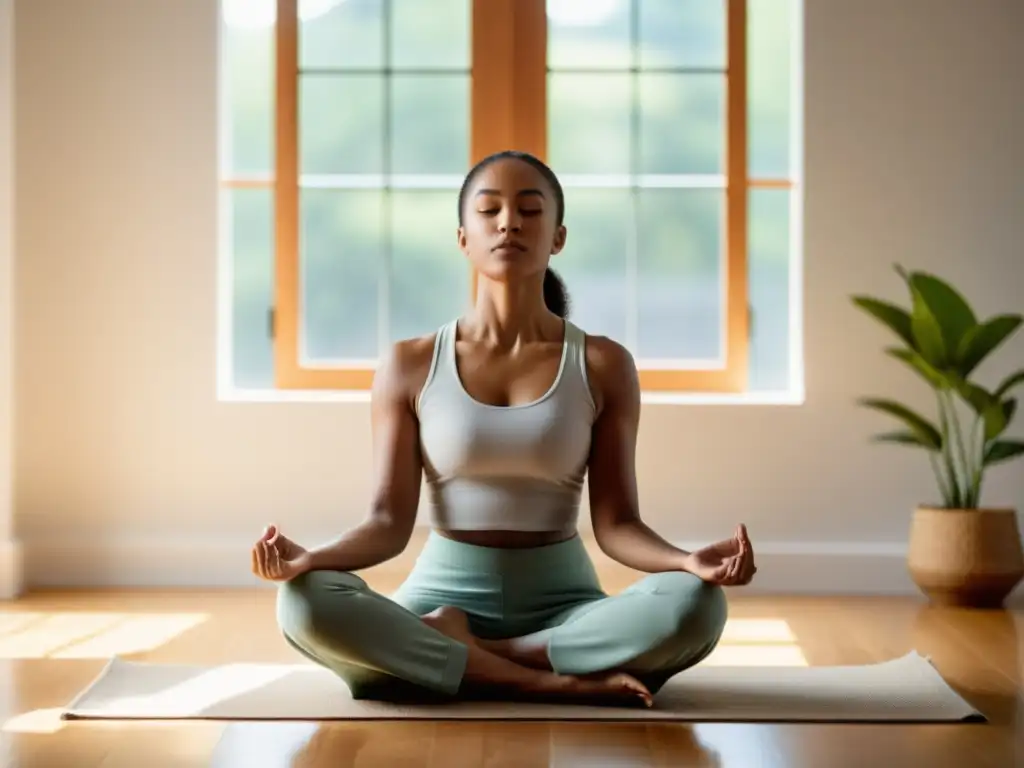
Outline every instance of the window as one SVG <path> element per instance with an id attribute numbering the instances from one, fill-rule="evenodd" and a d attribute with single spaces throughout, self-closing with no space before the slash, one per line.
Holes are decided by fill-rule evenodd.
<path id="1" fill-rule="evenodd" d="M 504 148 L 526 149 L 547 160 L 566 189 L 568 242 L 551 263 L 569 285 L 577 325 L 621 341 L 634 353 L 646 392 L 800 392 L 799 116 L 800 8 L 791 0 L 222 0 L 222 338 L 222 373 L 231 389 L 365 390 L 382 350 L 399 338 L 428 333 L 468 307 L 474 278 L 455 244 L 457 189 L 475 159 Z"/>

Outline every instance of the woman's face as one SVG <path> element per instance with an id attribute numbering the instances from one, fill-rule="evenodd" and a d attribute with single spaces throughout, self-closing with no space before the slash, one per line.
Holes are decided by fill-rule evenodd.
<path id="1" fill-rule="evenodd" d="M 477 270 L 489 278 L 501 282 L 541 275 L 547 267 L 551 255 L 559 252 L 565 243 L 565 228 L 556 224 L 557 214 L 554 192 L 542 174 L 525 162 L 512 157 L 494 162 L 479 172 L 467 191 L 464 203 L 463 223 L 458 232 L 460 248 Z"/>

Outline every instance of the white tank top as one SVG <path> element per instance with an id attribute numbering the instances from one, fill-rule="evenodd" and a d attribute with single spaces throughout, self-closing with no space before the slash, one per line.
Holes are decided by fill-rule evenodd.
<path id="1" fill-rule="evenodd" d="M 429 374 L 417 400 L 421 445 L 432 526 L 453 530 L 559 531 L 576 527 L 581 491 L 585 476 L 596 409 L 588 383 L 585 355 L 585 334 L 566 319 L 561 359 L 555 380 L 547 392 L 532 403 L 512 406 L 498 406 L 481 403 L 467 393 L 458 374 L 455 351 L 457 319 L 438 329 Z"/>

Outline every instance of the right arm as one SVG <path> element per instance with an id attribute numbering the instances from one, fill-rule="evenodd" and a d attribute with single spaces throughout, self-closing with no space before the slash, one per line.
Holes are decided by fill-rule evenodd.
<path id="1" fill-rule="evenodd" d="M 418 420 L 414 408 L 415 399 L 426 378 L 432 356 L 433 336 L 399 342 L 376 372 L 371 392 L 371 421 L 373 448 L 374 484 L 370 513 L 365 520 L 330 543 L 308 551 L 303 557 L 302 570 L 331 570 L 354 571 L 371 567 L 391 559 L 403 552 L 411 537 L 419 503 L 422 475 Z"/>

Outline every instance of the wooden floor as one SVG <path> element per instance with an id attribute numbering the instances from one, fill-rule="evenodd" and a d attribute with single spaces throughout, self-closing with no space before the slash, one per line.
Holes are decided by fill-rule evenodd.
<path id="1" fill-rule="evenodd" d="M 273 768 L 280 766 L 477 768 L 681 766 L 859 768 L 1024 766 L 1024 610 L 982 611 L 934 609 L 913 598 L 766 598 L 731 592 L 731 617 L 726 639 L 708 663 L 814 665 L 874 662 L 915 650 L 931 657 L 952 686 L 990 717 L 990 724 L 890 725 L 486 723 L 446 722 L 331 723 L 128 723 L 60 722 L 57 711 L 98 673 L 111 653 L 142 660 L 202 663 L 297 660 L 275 629 L 271 589 L 246 591 L 176 591 L 36 593 L 0 608 L 0 767 L 214 766 L 218 768 Z M 621 588 L 633 575 L 606 567 L 601 578 L 611 591 Z M 397 573 L 369 573 L 368 581 L 377 589 L 393 589 Z"/>

